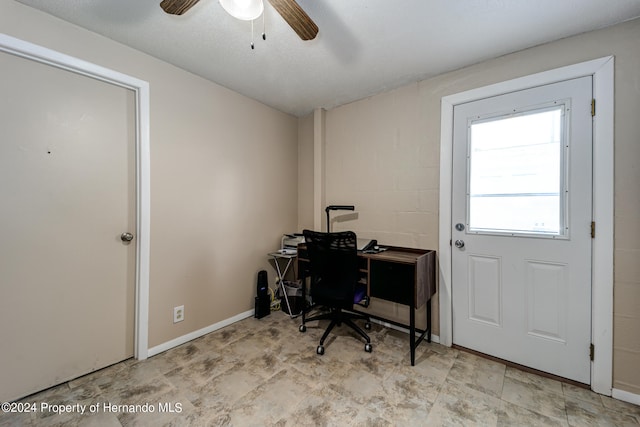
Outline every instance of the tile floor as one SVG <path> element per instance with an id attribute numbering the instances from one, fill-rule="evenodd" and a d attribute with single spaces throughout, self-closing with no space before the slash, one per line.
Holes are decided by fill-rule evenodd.
<path id="1" fill-rule="evenodd" d="M 325 356 L 316 356 L 315 349 L 324 325 L 310 326 L 305 334 L 298 332 L 299 319 L 293 320 L 280 311 L 261 319 L 246 319 L 144 361 L 129 360 L 26 398 L 19 402 L 34 404 L 40 409 L 43 403 L 51 405 L 49 410 L 26 414 L 0 414 L 0 426 L 347 426 L 640 426 L 640 407 L 599 395 L 583 389 L 527 373 L 461 351 L 423 342 L 418 349 L 415 367 L 410 367 L 407 334 L 375 325 L 371 333 L 373 353 L 364 353 L 364 343 L 341 327 L 327 340 Z M 67 409 L 75 412 L 57 413 L 55 405 L 71 405 Z M 85 404 L 85 414 L 76 412 Z"/>

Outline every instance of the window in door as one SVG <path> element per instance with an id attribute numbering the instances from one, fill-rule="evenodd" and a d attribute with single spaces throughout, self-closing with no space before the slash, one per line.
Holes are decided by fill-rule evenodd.
<path id="1" fill-rule="evenodd" d="M 468 155 L 467 213 L 468 231 L 473 233 L 519 235 L 527 235 L 539 237 L 564 237 L 568 235 L 567 213 L 566 168 L 566 135 L 565 122 L 568 111 L 568 100 L 528 110 L 495 116 L 472 119 L 469 124 Z"/>

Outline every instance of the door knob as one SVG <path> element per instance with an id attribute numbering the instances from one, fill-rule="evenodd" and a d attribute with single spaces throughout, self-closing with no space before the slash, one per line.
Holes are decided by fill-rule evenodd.
<path id="1" fill-rule="evenodd" d="M 123 232 L 120 237 L 123 242 L 128 242 L 132 241 L 134 237 L 133 234 L 127 232 Z"/>
<path id="2" fill-rule="evenodd" d="M 454 242 L 454 243 L 456 247 L 460 249 L 464 248 L 465 244 L 463 240 L 459 240 L 459 239 Z"/>

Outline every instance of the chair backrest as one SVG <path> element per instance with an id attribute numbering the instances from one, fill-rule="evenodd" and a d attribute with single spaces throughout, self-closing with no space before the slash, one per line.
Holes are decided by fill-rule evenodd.
<path id="1" fill-rule="evenodd" d="M 326 233 L 307 230 L 303 230 L 309 259 L 311 278 L 311 294 L 314 299 L 323 304 L 335 303 L 337 305 L 348 306 L 353 304 L 354 293 L 359 277 L 356 234 L 350 231 Z"/>

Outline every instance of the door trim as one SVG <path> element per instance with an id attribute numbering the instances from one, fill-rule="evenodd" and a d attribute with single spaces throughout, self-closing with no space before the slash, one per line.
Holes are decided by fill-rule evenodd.
<path id="1" fill-rule="evenodd" d="M 146 359 L 148 355 L 149 272 L 150 234 L 150 152 L 149 129 L 149 86 L 148 82 L 96 65 L 74 57 L 0 33 L 0 51 L 27 59 L 35 61 L 131 90 L 135 93 L 136 115 L 136 134 L 135 138 L 136 150 L 136 250 L 134 358 L 139 359 Z"/>
<path id="2" fill-rule="evenodd" d="M 613 244 L 614 206 L 613 192 L 614 186 L 614 56 L 608 56 L 475 89 L 443 97 L 441 103 L 440 184 L 439 215 L 439 259 L 440 273 L 439 280 L 440 344 L 452 346 L 452 285 L 451 281 L 452 255 L 451 239 L 452 211 L 451 207 L 453 144 L 453 112 L 456 105 L 502 94 L 584 76 L 593 76 L 593 95 L 597 102 L 597 111 L 593 123 L 593 219 L 597 224 L 598 232 L 592 246 L 592 341 L 595 347 L 595 356 L 591 366 L 591 390 L 611 397 L 612 389 L 613 345 Z"/>

